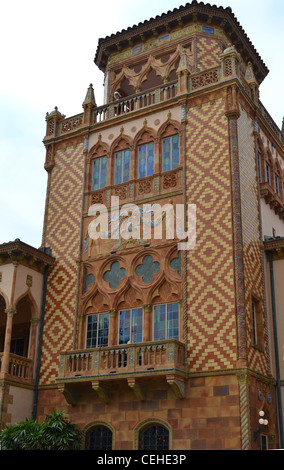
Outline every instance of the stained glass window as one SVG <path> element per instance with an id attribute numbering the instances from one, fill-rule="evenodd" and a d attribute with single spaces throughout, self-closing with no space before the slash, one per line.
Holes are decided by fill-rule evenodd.
<path id="1" fill-rule="evenodd" d="M 154 142 L 149 142 L 151 143 L 144 144 L 139 146 L 138 151 L 138 177 L 141 178 L 153 175 L 154 169 Z"/>
<path id="2" fill-rule="evenodd" d="M 143 430 L 139 434 L 139 450 L 147 450 L 145 451 L 154 450 L 169 450 L 169 431 L 164 426 L 158 425 L 152 425 Z"/>
<path id="3" fill-rule="evenodd" d="M 135 343 L 142 342 L 143 334 L 142 336 L 143 320 L 143 308 L 136 308 L 136 309 L 120 311 L 119 337 L 119 344 Z"/>
<path id="4" fill-rule="evenodd" d="M 96 158 L 93 163 L 93 177 L 92 190 L 96 190 L 101 189 L 105 187 L 107 182 L 107 169 L 108 159 L 105 155 L 104 157 Z"/>
<path id="5" fill-rule="evenodd" d="M 125 183 L 125 182 L 129 181 L 130 177 L 130 150 L 128 149 L 123 151 L 115 153 L 115 184 Z"/>
<path id="6" fill-rule="evenodd" d="M 179 307 L 178 303 L 173 303 L 169 304 L 155 305 L 154 308 L 154 341 L 168 339 L 179 339 Z"/>
<path id="7" fill-rule="evenodd" d="M 167 171 L 172 170 L 179 167 L 180 162 L 179 161 L 179 135 L 175 135 L 163 139 L 162 144 L 163 166 L 163 171 Z"/>
<path id="8" fill-rule="evenodd" d="M 96 426 L 89 431 L 86 436 L 86 447 L 85 445 L 86 450 L 112 450 L 112 433 L 110 429 L 105 426 Z"/>
<path id="9" fill-rule="evenodd" d="M 108 312 L 103 314 L 96 314 L 88 316 L 87 327 L 87 336 L 86 347 L 89 348 L 101 347 L 108 346 L 109 321 L 109 316 Z"/>

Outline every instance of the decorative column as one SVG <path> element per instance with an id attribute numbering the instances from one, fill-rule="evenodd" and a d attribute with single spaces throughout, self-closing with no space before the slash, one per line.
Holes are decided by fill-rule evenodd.
<path id="1" fill-rule="evenodd" d="M 28 357 L 32 362 L 31 368 L 29 372 L 30 378 L 34 377 L 33 376 L 33 369 L 35 362 L 36 343 L 37 339 L 37 333 L 39 322 L 39 318 L 31 318 L 30 325 L 30 333 L 29 350 Z"/>
<path id="2" fill-rule="evenodd" d="M 237 335 L 237 368 L 242 370 L 238 377 L 239 381 L 240 407 L 240 417 L 241 421 L 240 425 L 242 450 L 246 450 L 250 449 L 250 440 L 249 425 L 250 417 L 249 394 L 249 389 L 247 369 L 248 363 L 247 338 L 245 300 L 244 266 L 243 255 L 242 219 L 241 200 L 238 137 L 238 121 L 240 114 L 238 100 L 238 87 L 234 84 L 227 88 L 226 105 L 226 114 L 228 121 L 231 173 L 232 214 L 233 238 L 234 262 L 235 292 L 236 317 Z"/>
<path id="3" fill-rule="evenodd" d="M 152 328 L 152 305 L 150 304 L 146 304 L 148 305 L 144 305 L 144 321 L 143 338 L 143 342 L 147 342 L 152 340 L 152 336 L 151 332 Z"/>
<path id="4" fill-rule="evenodd" d="M 109 346 L 113 346 L 117 345 L 118 341 L 117 340 L 117 327 L 118 315 L 118 311 L 115 309 L 111 309 L 110 312 L 109 334 Z"/>
<path id="5" fill-rule="evenodd" d="M 250 428 L 249 415 L 250 417 L 249 410 L 249 378 L 248 374 L 244 373 L 240 373 L 238 377 L 240 397 L 240 407 L 241 429 L 241 438 L 242 450 L 250 450 Z"/>
<path id="6" fill-rule="evenodd" d="M 5 311 L 7 315 L 6 327 L 5 336 L 5 342 L 4 346 L 3 357 L 1 367 L 1 373 L 0 377 L 4 378 L 5 374 L 8 373 L 9 367 L 10 354 L 10 350 L 12 331 L 13 317 L 16 313 L 16 309 L 11 308 L 6 310 Z"/>
<path id="7" fill-rule="evenodd" d="M 178 80 L 178 95 L 182 94 L 187 93 L 189 92 L 188 81 L 188 77 L 190 76 L 191 72 L 191 67 L 189 63 L 189 61 L 185 48 L 181 48 L 181 52 L 179 65 L 177 70 Z"/>
<path id="8" fill-rule="evenodd" d="M 238 98 L 236 85 L 227 88 L 226 115 L 228 119 L 229 133 L 230 156 L 231 162 L 231 180 L 233 228 L 235 283 L 236 311 L 238 346 L 238 367 L 247 367 L 247 337 L 245 311 L 245 292 L 244 277 L 243 254 L 242 220 L 241 205 L 240 178 L 238 140 L 238 120 L 240 113 L 238 103 Z"/>

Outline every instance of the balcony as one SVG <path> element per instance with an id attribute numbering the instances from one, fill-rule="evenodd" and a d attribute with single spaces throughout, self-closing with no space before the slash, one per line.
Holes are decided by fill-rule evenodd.
<path id="1" fill-rule="evenodd" d="M 33 384 L 33 364 L 34 366 L 33 360 L 14 354 L 10 353 L 9 358 L 9 364 L 7 373 L 0 372 L 0 376 L 0 378 L 9 379 L 20 383 L 27 384 Z M 0 355 L 0 370 L 1 372 L 1 368 L 3 360 L 3 351 Z"/>
<path id="2" fill-rule="evenodd" d="M 277 194 L 268 182 L 261 182 L 260 185 L 260 193 L 261 197 L 265 200 L 266 204 L 269 204 L 270 208 L 283 220 L 284 216 L 284 206 L 282 198 Z"/>
<path id="3" fill-rule="evenodd" d="M 185 381 L 186 369 L 184 356 L 185 350 L 184 344 L 174 339 L 167 340 L 145 343 L 130 344 L 123 346 L 108 347 L 65 352 L 60 355 L 60 369 L 57 381 L 59 389 L 64 395 L 69 404 L 75 404 L 84 403 L 89 393 L 95 392 L 103 402 L 108 403 L 110 399 L 112 387 L 119 381 L 125 381 L 140 400 L 146 400 L 147 382 L 156 377 L 163 379 L 169 384 L 178 398 L 183 398 L 185 393 Z"/>

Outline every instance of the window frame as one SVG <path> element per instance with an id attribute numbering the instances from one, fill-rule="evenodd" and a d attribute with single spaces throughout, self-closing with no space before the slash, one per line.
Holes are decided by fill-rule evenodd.
<path id="1" fill-rule="evenodd" d="M 115 152 L 113 156 L 114 160 L 113 167 L 113 177 L 114 185 L 117 185 L 129 182 L 131 177 L 131 149 L 129 148 L 124 148 L 126 149 L 122 149 Z M 122 158 L 121 175 L 121 180 L 120 182 L 116 182 L 116 165 L 117 157 L 120 152 L 122 154 Z M 125 159 L 125 152 L 129 152 L 129 170 L 128 179 L 124 181 L 123 175 L 124 171 L 123 171 Z"/>
<path id="2" fill-rule="evenodd" d="M 161 150 L 162 155 L 161 156 L 161 170 L 163 173 L 168 171 L 172 171 L 175 170 L 180 167 L 181 162 L 180 161 L 181 156 L 180 155 L 180 137 L 179 133 L 175 133 L 167 136 L 162 137 Z M 170 169 L 166 170 L 165 168 L 164 170 L 164 141 L 168 139 L 170 139 Z M 177 166 L 173 168 L 173 151 L 172 153 L 173 147 L 173 139 L 174 137 L 178 137 L 178 164 Z"/>
<path id="3" fill-rule="evenodd" d="M 138 145 L 137 154 L 137 179 L 140 179 L 150 177 L 154 175 L 155 171 L 155 141 L 153 140 L 152 140 L 145 142 L 141 143 Z M 145 164 L 146 169 L 145 172 L 146 174 L 142 176 L 140 176 L 140 150 L 142 146 L 146 146 L 146 166 Z M 150 144 L 153 145 L 153 170 L 151 174 L 148 174 L 148 147 Z"/>
<path id="4" fill-rule="evenodd" d="M 264 329 L 262 313 L 261 308 L 261 302 L 259 298 L 255 295 L 253 293 L 251 296 L 250 302 L 251 316 L 252 338 L 252 343 L 253 347 L 255 347 L 261 350 L 265 349 L 264 348 L 264 344 L 263 333 Z"/>
<path id="5" fill-rule="evenodd" d="M 101 313 L 91 313 L 87 315 L 86 316 L 86 324 L 85 341 L 85 345 L 86 349 L 96 349 L 102 347 L 107 347 L 109 346 L 110 332 L 110 313 L 108 312 L 103 312 Z M 100 327 L 99 319 L 103 316 L 108 316 L 108 329 L 107 340 L 107 344 L 101 345 L 99 345 L 99 332 L 100 328 L 99 327 L 97 328 L 96 337 L 96 345 L 94 346 L 93 344 L 89 346 L 88 345 L 88 333 L 89 329 L 88 328 L 89 322 L 89 318 L 97 316 L 98 318 L 97 323 Z M 92 340 L 92 339 L 93 338 L 89 339 Z"/>
<path id="6" fill-rule="evenodd" d="M 135 307 L 133 308 L 128 308 L 119 310 L 118 315 L 118 345 L 135 344 L 142 342 L 143 342 L 144 324 L 144 309 L 141 307 Z M 127 312 L 129 311 L 130 313 L 130 328 L 129 326 L 130 332 L 130 339 L 126 342 L 120 342 L 120 331 L 121 327 L 120 325 L 121 313 L 123 312 Z M 141 341 L 133 341 L 133 334 L 132 330 L 133 322 L 133 311 L 135 310 L 141 310 L 142 312 L 142 320 L 141 331 L 142 337 Z"/>
<path id="7" fill-rule="evenodd" d="M 153 311 L 152 318 L 153 316 L 152 335 L 153 341 L 160 341 L 174 339 L 178 341 L 180 341 L 181 326 L 180 323 L 181 319 L 180 318 L 181 311 L 180 313 L 180 306 L 179 302 L 167 302 L 169 303 L 165 303 L 157 304 L 153 305 Z M 163 338 L 155 339 L 155 309 L 156 307 L 160 307 L 162 306 L 166 306 L 166 310 L 165 315 L 166 313 L 165 326 L 165 338 Z M 176 304 L 178 308 L 178 338 L 172 337 L 168 337 L 168 307 L 169 305 L 173 305 Z"/>
<path id="8" fill-rule="evenodd" d="M 265 179 L 268 184 L 271 185 L 271 168 L 268 162 L 266 160 L 265 165 L 265 177 L 266 177 Z"/>
<path id="9" fill-rule="evenodd" d="M 158 422 L 151 422 L 144 426 L 143 427 L 143 428 L 139 430 L 138 437 L 138 450 L 148 451 L 155 450 L 162 450 L 160 451 L 170 450 L 170 432 L 169 428 L 165 426 L 165 425 Z M 156 428 L 155 432 L 156 436 L 155 435 L 156 440 L 154 449 L 150 448 L 151 449 L 145 448 L 145 444 L 144 439 L 145 439 L 144 434 L 150 429 L 155 427 Z M 163 428 L 167 433 L 167 444 L 166 448 L 159 449 L 157 444 L 158 432 L 158 428 Z"/>
<path id="10" fill-rule="evenodd" d="M 109 159 L 108 155 L 103 155 L 92 159 L 92 174 L 91 187 L 91 191 L 97 191 L 105 188 L 107 185 L 108 171 Z M 99 179 L 98 188 L 94 188 L 94 177 L 95 165 L 98 160 L 100 162 L 99 175 Z M 101 180 L 101 174 L 102 160 L 105 159 L 106 159 L 106 174 L 105 183 L 102 187 Z"/>
<path id="11" fill-rule="evenodd" d="M 85 433 L 84 446 L 85 450 L 100 450 L 98 451 L 105 450 L 113 450 L 114 438 L 114 433 L 112 429 L 108 426 L 103 423 L 97 423 L 99 424 L 95 424 L 89 427 Z M 107 449 L 102 448 L 98 449 L 90 449 L 88 444 L 90 439 L 90 434 L 99 428 L 104 431 L 107 430 L 111 435 L 111 449 L 107 448 Z"/>

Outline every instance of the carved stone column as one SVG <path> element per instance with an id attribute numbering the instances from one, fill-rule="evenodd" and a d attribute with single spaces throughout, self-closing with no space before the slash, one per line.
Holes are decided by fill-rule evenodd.
<path id="1" fill-rule="evenodd" d="M 16 310 L 12 308 L 5 310 L 7 317 L 6 325 L 5 338 L 3 357 L 1 367 L 1 372 L 0 377 L 4 377 L 5 374 L 8 373 L 9 368 L 10 350 L 12 331 L 13 318 L 16 313 Z"/>
<path id="2" fill-rule="evenodd" d="M 109 333 L 109 346 L 113 346 L 117 345 L 117 332 L 118 312 L 116 309 L 113 309 L 111 310 L 110 311 Z"/>
<path id="3" fill-rule="evenodd" d="M 150 304 L 146 304 L 148 305 L 144 305 L 144 323 L 143 338 L 143 342 L 147 342 L 152 340 L 152 305 Z"/>

